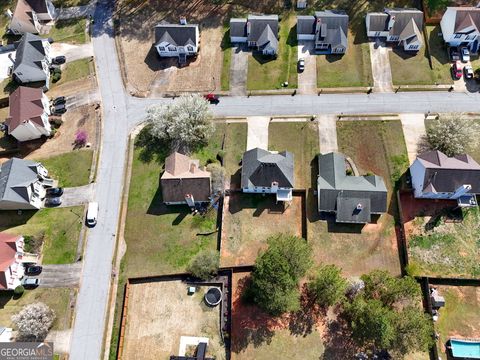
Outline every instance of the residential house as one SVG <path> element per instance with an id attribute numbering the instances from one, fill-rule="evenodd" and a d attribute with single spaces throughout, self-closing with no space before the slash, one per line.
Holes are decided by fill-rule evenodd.
<path id="1" fill-rule="evenodd" d="M 459 206 L 463 207 L 476 206 L 476 194 L 480 193 L 480 165 L 470 156 L 465 154 L 449 157 L 437 150 L 438 151 L 430 151 L 419 155 L 410 167 L 410 171 L 415 198 L 434 199 L 450 199 L 457 200 Z"/>
<path id="2" fill-rule="evenodd" d="M 56 15 L 53 3 L 49 0 L 18 0 L 17 4 L 9 25 L 9 30 L 16 35 L 20 34 L 29 33 L 38 34 L 41 29 L 41 22 L 53 21 Z"/>
<path id="3" fill-rule="evenodd" d="M 347 38 L 348 34 L 348 27 L 349 17 L 344 11 L 334 10 L 316 11 L 314 16 L 297 16 L 297 39 L 300 40 L 314 41 L 314 49 L 323 54 L 344 54 L 348 46 Z"/>
<path id="4" fill-rule="evenodd" d="M 188 156 L 175 152 L 166 158 L 165 163 L 165 170 L 160 179 L 163 199 L 163 202 L 168 205 L 186 204 L 193 208 L 197 203 L 208 202 L 211 195 L 211 177 L 210 172 L 204 170 L 199 164 L 199 160 L 189 158 Z"/>
<path id="5" fill-rule="evenodd" d="M 16 57 L 12 74 L 14 80 L 21 84 L 25 84 L 35 82 L 44 82 L 47 89 L 49 86 L 49 82 L 50 72 L 49 67 L 51 63 L 50 46 L 48 40 L 26 32 L 22 37 L 18 45 L 16 52 Z"/>
<path id="6" fill-rule="evenodd" d="M 367 13 L 366 18 L 366 22 L 367 36 L 374 38 L 385 38 L 387 43 L 393 43 L 400 47 L 405 51 L 418 51 L 424 45 L 423 36 L 423 25 L 424 17 L 423 12 L 417 9 L 399 8 L 385 8 L 383 12 L 377 12 Z"/>
<path id="7" fill-rule="evenodd" d="M 292 191 L 294 187 L 294 158 L 293 154 L 287 151 L 279 152 L 272 152 L 259 148 L 255 148 L 245 152 L 242 159 L 241 186 L 244 193 L 267 193 L 276 194 L 277 201 L 292 201 Z"/>
<path id="8" fill-rule="evenodd" d="M 155 27 L 155 43 L 154 45 L 160 57 L 178 57 L 179 63 L 183 65 L 186 61 L 187 57 L 196 56 L 199 50 L 199 27 L 195 24 L 187 24 L 185 18 L 182 18 L 180 24 L 167 24 L 169 23 L 160 24 Z"/>
<path id="9" fill-rule="evenodd" d="M 445 42 L 450 46 L 465 46 L 469 48 L 471 52 L 476 53 L 479 51 L 480 21 L 480 8 L 474 7 L 447 7 L 440 23 L 442 35 Z"/>
<path id="10" fill-rule="evenodd" d="M 47 97 L 40 88 L 33 88 L 20 86 L 9 96 L 9 115 L 5 123 L 7 125 L 8 133 L 14 137 L 19 141 L 26 141 L 39 138 L 43 136 L 50 136 L 51 132 L 51 127 L 49 121 L 50 110 L 49 101 Z"/>
<path id="11" fill-rule="evenodd" d="M 14 290 L 17 286 L 21 285 L 21 279 L 24 274 L 24 269 L 22 261 L 22 258 L 24 254 L 24 238 L 21 236 L 8 234 L 1 232 L 0 235 L 0 290 Z"/>
<path id="12" fill-rule="evenodd" d="M 234 18 L 230 19 L 230 38 L 232 43 L 246 43 L 248 47 L 256 51 L 260 51 L 264 55 L 276 55 L 278 51 L 278 40 L 279 22 L 278 15 L 248 15 L 248 18 Z"/>
<path id="13" fill-rule="evenodd" d="M 45 196 L 45 187 L 53 185 L 53 180 L 48 177 L 48 172 L 41 163 L 35 161 L 13 158 L 3 163 L 0 169 L 0 210 L 38 209 L 42 206 L 42 200 Z"/>
<path id="14" fill-rule="evenodd" d="M 336 222 L 341 223 L 352 223 L 363 224 L 372 222 L 372 215 L 379 215 L 387 211 L 387 189 L 383 179 L 379 176 L 375 175 L 357 176 L 347 175 L 345 155 L 339 153 L 332 152 L 318 156 L 319 173 L 317 182 L 318 198 L 318 212 L 335 213 Z"/>

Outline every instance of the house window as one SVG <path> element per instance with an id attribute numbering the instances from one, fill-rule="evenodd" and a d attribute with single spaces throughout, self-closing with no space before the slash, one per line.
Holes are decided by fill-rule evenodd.
<path id="1" fill-rule="evenodd" d="M 159 51 L 165 51 L 165 47 L 161 46 L 157 49 L 159 49 Z"/>
<path id="2" fill-rule="evenodd" d="M 454 38 L 456 39 L 461 38 L 462 34 L 455 34 Z"/>
<path id="3" fill-rule="evenodd" d="M 376 32 L 375 33 L 375 37 L 379 37 L 380 36 L 380 32 L 378 31 Z"/>
<path id="4" fill-rule="evenodd" d="M 187 50 L 190 52 L 193 52 L 194 50 L 192 46 L 187 46 Z"/>
<path id="5" fill-rule="evenodd" d="M 176 48 L 174 46 L 170 46 L 169 45 L 168 50 L 172 52 L 176 51 Z"/>

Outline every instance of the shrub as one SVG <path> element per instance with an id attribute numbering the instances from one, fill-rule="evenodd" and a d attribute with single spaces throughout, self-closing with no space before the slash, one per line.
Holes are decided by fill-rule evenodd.
<path id="1" fill-rule="evenodd" d="M 322 306 L 332 306 L 340 302 L 344 299 L 348 284 L 346 280 L 341 275 L 341 269 L 333 265 L 326 265 L 319 268 L 308 284 L 308 289 L 314 296 L 317 303 Z"/>
<path id="2" fill-rule="evenodd" d="M 189 265 L 187 271 L 194 276 L 199 278 L 203 280 L 207 280 L 213 277 L 218 273 L 219 263 L 219 252 L 215 250 L 208 250 L 199 253 L 195 256 Z"/>
<path id="3" fill-rule="evenodd" d="M 19 297 L 23 294 L 25 290 L 23 286 L 22 285 L 18 285 L 14 290 L 14 295 L 18 297 Z"/>
<path id="4" fill-rule="evenodd" d="M 79 130 L 75 135 L 75 145 L 80 146 L 85 146 L 88 136 L 85 130 Z"/>

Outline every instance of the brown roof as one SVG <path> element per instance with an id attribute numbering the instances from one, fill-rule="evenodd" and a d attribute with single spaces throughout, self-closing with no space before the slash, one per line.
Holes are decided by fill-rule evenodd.
<path id="1" fill-rule="evenodd" d="M 23 21 L 26 22 L 30 22 L 31 24 L 35 24 L 34 23 L 32 12 L 32 7 L 24 0 L 18 0 L 13 16 L 13 17 Z"/>
<path id="2" fill-rule="evenodd" d="M 181 202 L 185 201 L 185 195 L 189 194 L 193 195 L 195 201 L 208 201 L 208 198 L 211 194 L 210 177 L 210 173 L 200 168 L 198 160 L 192 159 L 180 153 L 175 152 L 165 159 L 165 171 L 161 177 L 161 183 L 163 199 L 164 202 Z"/>
<path id="3" fill-rule="evenodd" d="M 10 95 L 9 102 L 10 112 L 9 117 L 5 120 L 10 133 L 25 121 L 31 121 L 40 126 L 45 127 L 41 116 L 44 112 L 44 108 L 41 100 L 43 95 L 42 88 L 19 87 Z"/>
<path id="4" fill-rule="evenodd" d="M 15 256 L 17 251 L 16 246 L 16 240 L 21 236 L 4 233 L 0 233 L 0 289 L 7 289 L 6 279 L 4 273 L 4 272 L 13 262 L 15 260 Z"/>

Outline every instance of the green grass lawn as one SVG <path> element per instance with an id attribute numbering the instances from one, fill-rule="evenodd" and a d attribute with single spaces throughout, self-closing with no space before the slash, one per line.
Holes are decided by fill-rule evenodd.
<path id="1" fill-rule="evenodd" d="M 230 31 L 226 30 L 223 38 L 221 48 L 222 46 L 223 61 L 222 65 L 221 82 L 221 91 L 228 91 L 230 87 L 230 70 L 232 55 L 232 45 L 230 41 Z"/>
<path id="2" fill-rule="evenodd" d="M 281 151 L 288 150 L 294 154 L 295 180 L 295 188 L 305 188 L 307 189 L 312 187 L 312 181 L 318 174 L 313 174 L 312 169 L 315 157 L 319 152 L 319 140 L 318 127 L 316 123 L 304 122 L 271 122 L 269 125 L 269 137 L 268 141 L 270 150 Z"/>
<path id="3" fill-rule="evenodd" d="M 284 18 L 280 21 L 278 58 L 265 57 L 260 54 L 254 53 L 249 55 L 247 81 L 247 90 L 261 90 L 278 89 L 282 88 L 281 84 L 286 81 L 289 83 L 289 88 L 296 88 L 297 84 L 297 74 L 296 70 L 297 62 L 297 57 L 296 22 L 296 17 L 294 13 L 284 14 Z"/>
<path id="4" fill-rule="evenodd" d="M 44 264 L 62 264 L 71 263 L 75 261 L 78 240 L 83 221 L 83 207 L 79 206 L 78 207 L 62 208 L 54 208 L 44 209 L 37 211 L 30 210 L 24 211 L 19 215 L 14 211 L 0 211 L 0 231 L 26 236 L 30 236 L 39 239 L 43 238 L 43 247 L 42 251 Z"/>
<path id="5" fill-rule="evenodd" d="M 436 26 L 427 26 L 426 31 L 428 39 L 430 54 L 432 62 L 434 81 L 440 84 L 454 84 L 451 76 L 451 64 L 448 56 L 447 49 L 442 36 L 438 36 L 441 31 L 439 24 Z"/>
<path id="6" fill-rule="evenodd" d="M 86 5 L 91 1 L 89 0 L 54 0 L 53 3 L 54 4 L 56 8 L 59 8 L 64 7 L 62 8 L 70 7 Z"/>
<path id="7" fill-rule="evenodd" d="M 86 19 L 82 18 L 83 19 L 60 20 L 56 21 L 55 24 L 45 36 L 53 38 L 56 42 L 76 44 L 82 44 L 87 41 L 87 37 L 85 33 Z"/>
<path id="8" fill-rule="evenodd" d="M 399 48 L 395 48 L 389 52 L 389 56 L 392 75 L 392 81 L 394 85 L 433 85 L 435 82 L 434 74 L 429 65 L 425 45 L 416 53 L 408 53 Z"/>
<path id="9" fill-rule="evenodd" d="M 48 170 L 51 177 L 59 180 L 59 186 L 66 187 L 73 187 L 85 185 L 89 184 L 89 179 L 93 155 L 93 150 L 81 150 L 77 151 L 74 151 L 44 159 L 37 160 L 42 163 L 46 168 Z"/>
<path id="10" fill-rule="evenodd" d="M 85 78 L 91 74 L 90 69 L 90 64 L 91 62 L 89 58 L 85 59 L 76 60 L 66 64 L 65 68 L 62 71 L 61 79 L 55 83 L 52 82 L 51 88 L 73 81 Z"/>
<path id="11" fill-rule="evenodd" d="M 437 286 L 440 295 L 444 296 L 445 300 L 445 307 L 441 308 L 438 322 L 435 325 L 435 329 L 440 335 L 438 343 L 439 354 L 443 360 L 447 359 L 445 352 L 445 343 L 450 337 L 471 338 L 480 338 L 480 288 L 476 287 L 471 287 Z"/>
<path id="12" fill-rule="evenodd" d="M 34 290 L 26 290 L 24 294 L 19 298 L 15 299 L 12 296 L 12 292 L 2 292 L 0 295 L 0 301 L 1 305 L 0 310 L 0 322 L 2 326 L 15 328 L 11 320 L 12 315 L 16 314 L 26 305 L 37 302 L 43 302 L 53 310 L 55 314 L 55 319 L 51 330 L 65 330 L 70 327 L 69 300 L 70 289 L 66 288 L 52 288 L 50 289 L 38 288 Z"/>

